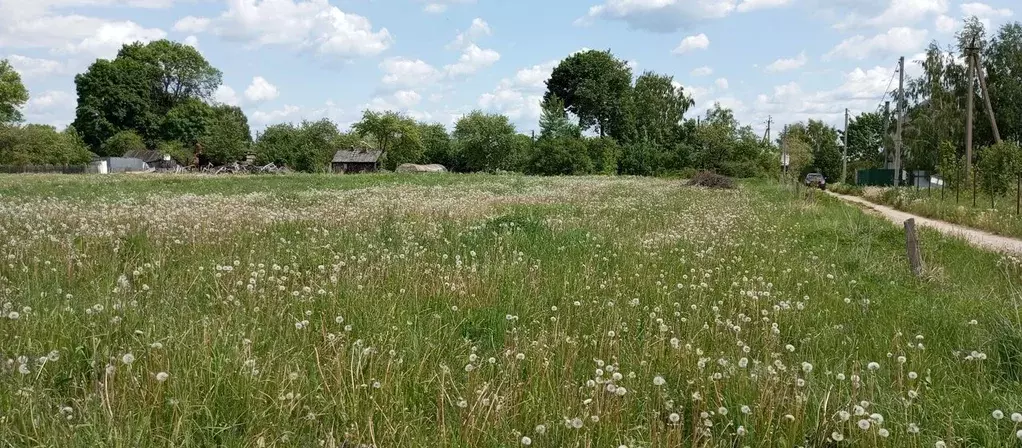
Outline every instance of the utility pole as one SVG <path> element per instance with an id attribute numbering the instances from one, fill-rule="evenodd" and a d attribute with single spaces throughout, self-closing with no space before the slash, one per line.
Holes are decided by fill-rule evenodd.
<path id="1" fill-rule="evenodd" d="M 899 187 L 901 173 L 902 133 L 904 113 L 903 107 L 904 105 L 904 57 L 899 57 L 899 93 L 897 101 L 898 119 L 896 127 L 895 154 L 895 175 L 894 186 Z"/>
<path id="2" fill-rule="evenodd" d="M 766 130 L 766 144 L 769 145 L 771 140 L 771 132 L 772 116 L 768 116 L 768 118 Z"/>
<path id="3" fill-rule="evenodd" d="M 992 107 L 989 93 L 980 57 L 980 52 L 974 49 L 973 53 L 974 63 L 977 76 L 979 80 L 981 91 L 983 95 L 986 111 L 990 119 L 992 129 L 995 140 L 995 143 L 1001 143 L 1000 135 Z"/>
<path id="4" fill-rule="evenodd" d="M 845 183 L 847 180 L 847 165 L 848 157 L 847 153 L 848 147 L 848 131 L 849 113 L 849 109 L 846 108 L 845 113 L 844 138 L 844 145 L 842 161 L 842 168 L 841 183 Z"/>
<path id="5" fill-rule="evenodd" d="M 893 136 L 888 135 L 883 139 L 884 145 L 884 158 L 885 156 L 884 165 L 885 169 L 887 169 L 893 165 L 893 156 L 892 152 L 889 147 L 885 146 L 887 142 L 886 137 L 891 136 L 893 141 Z M 890 113 L 890 101 L 885 101 L 884 111 L 885 123 L 885 132 L 889 131 L 890 127 L 890 121 L 889 123 Z"/>
<path id="6" fill-rule="evenodd" d="M 967 50 L 968 53 L 966 57 L 968 65 L 967 73 L 968 91 L 966 110 L 966 177 L 968 178 L 972 170 L 973 117 L 974 101 L 974 67 L 972 53 L 974 49 L 975 39 L 973 39 L 972 43 Z"/>

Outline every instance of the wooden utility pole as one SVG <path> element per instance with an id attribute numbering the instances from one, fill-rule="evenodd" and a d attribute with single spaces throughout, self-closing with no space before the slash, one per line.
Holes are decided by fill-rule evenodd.
<path id="1" fill-rule="evenodd" d="M 966 119 L 966 170 L 965 172 L 967 179 L 972 170 L 973 117 L 974 101 L 974 60 L 971 56 L 974 48 L 971 45 L 967 50 L 968 53 L 966 58 L 968 66 L 967 71 L 968 93 L 967 92 Z"/>
<path id="2" fill-rule="evenodd" d="M 884 168 L 887 169 L 893 165 L 893 156 L 892 152 L 890 148 L 886 146 L 887 141 L 885 137 L 884 140 Z M 885 125 L 885 132 L 889 131 L 890 106 L 890 101 L 885 101 L 884 111 Z M 894 136 L 889 136 L 892 137 L 892 141 Z"/>
<path id="3" fill-rule="evenodd" d="M 899 57 L 899 92 L 897 102 L 898 118 L 896 128 L 895 151 L 895 173 L 894 186 L 898 187 L 900 182 L 901 168 L 902 144 L 902 135 L 904 112 L 904 57 Z"/>
<path id="4" fill-rule="evenodd" d="M 845 113 L 845 121 L 843 137 L 844 137 L 844 146 L 842 160 L 842 168 L 841 183 L 845 183 L 847 180 L 847 165 L 848 157 L 847 153 L 848 147 L 848 131 L 849 113 L 849 109 L 846 108 Z"/>
<path id="5" fill-rule="evenodd" d="M 772 116 L 768 116 L 768 120 L 766 124 L 766 132 L 765 136 L 766 144 L 769 145 L 771 140 L 771 132 Z"/>
<path id="6" fill-rule="evenodd" d="M 1001 143 L 999 132 L 992 106 L 983 68 L 980 57 L 980 52 L 976 50 L 973 50 L 973 56 L 976 73 L 979 80 L 982 95 L 983 95 L 986 111 L 989 117 L 993 133 L 995 139 L 995 143 Z"/>

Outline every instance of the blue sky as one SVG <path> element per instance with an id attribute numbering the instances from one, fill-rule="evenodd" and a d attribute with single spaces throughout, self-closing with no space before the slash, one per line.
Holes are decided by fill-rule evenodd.
<path id="1" fill-rule="evenodd" d="M 0 58 L 8 58 L 21 73 L 32 97 L 25 109 L 26 120 L 63 126 L 74 120 L 75 96 L 73 77 L 97 58 L 112 58 L 123 42 L 167 38 L 194 45 L 225 76 L 216 100 L 241 106 L 255 131 L 275 122 L 328 118 L 345 128 L 358 119 L 363 109 L 398 110 L 424 121 L 439 122 L 451 128 L 458 117 L 475 109 L 508 114 L 522 133 L 536 129 L 543 84 L 556 62 L 583 48 L 609 49 L 633 66 L 636 75 L 647 69 L 670 75 L 698 101 L 691 117 L 718 101 L 734 110 L 739 119 L 762 132 L 769 115 L 777 125 L 816 117 L 840 125 L 845 106 L 854 112 L 875 110 L 894 73 L 898 55 L 914 61 L 932 39 L 948 44 L 966 16 L 975 15 L 992 27 L 1016 19 L 1015 0 L 959 1 L 941 0 L 246 0 L 0 0 Z M 918 66 L 910 61 L 906 73 L 918 73 Z"/>

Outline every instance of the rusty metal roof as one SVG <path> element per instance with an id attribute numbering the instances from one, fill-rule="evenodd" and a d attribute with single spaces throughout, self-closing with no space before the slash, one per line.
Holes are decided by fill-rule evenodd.
<path id="1" fill-rule="evenodd" d="M 335 163 L 374 163 L 378 161 L 382 155 L 384 151 L 368 149 L 353 149 L 349 150 L 340 150 L 335 153 L 332 162 Z"/>

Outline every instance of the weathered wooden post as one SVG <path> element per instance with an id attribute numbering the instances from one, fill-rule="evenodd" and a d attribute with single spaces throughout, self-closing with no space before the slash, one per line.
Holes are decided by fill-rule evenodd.
<path id="1" fill-rule="evenodd" d="M 904 222 L 906 237 L 907 254 L 913 274 L 917 277 L 921 277 L 925 268 L 920 252 L 914 218 L 913 219 L 909 219 Z"/>

